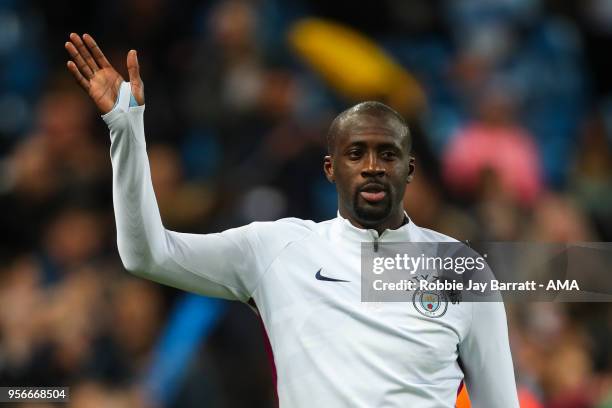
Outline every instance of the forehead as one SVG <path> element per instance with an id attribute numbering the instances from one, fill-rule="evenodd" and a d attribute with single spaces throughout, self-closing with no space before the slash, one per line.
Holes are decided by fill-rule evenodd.
<path id="1" fill-rule="evenodd" d="M 387 143 L 392 142 L 401 145 L 407 143 L 407 137 L 405 128 L 397 119 L 390 115 L 376 115 L 359 113 L 348 116 L 340 122 L 336 134 L 336 143 L 339 145 L 351 144 L 357 141 L 379 141 Z"/>

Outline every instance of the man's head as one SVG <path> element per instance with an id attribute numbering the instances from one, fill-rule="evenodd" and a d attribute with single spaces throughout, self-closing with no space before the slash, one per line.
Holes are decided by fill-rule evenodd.
<path id="1" fill-rule="evenodd" d="M 337 184 L 339 212 L 356 226 L 382 231 L 387 228 L 397 228 L 403 220 L 403 208 L 402 203 L 406 185 L 411 181 L 414 170 L 414 159 L 411 155 L 411 138 L 409 130 L 403 118 L 391 108 L 381 103 L 368 101 L 356 105 L 338 115 L 331 124 L 328 134 L 328 154 L 324 161 L 324 170 L 328 180 Z"/>

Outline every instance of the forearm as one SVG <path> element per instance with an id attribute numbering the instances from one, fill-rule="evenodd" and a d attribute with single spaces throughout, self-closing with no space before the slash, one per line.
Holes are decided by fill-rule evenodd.
<path id="1" fill-rule="evenodd" d="M 167 233 L 162 223 L 152 184 L 144 134 L 144 106 L 129 107 L 127 101 L 120 96 L 118 105 L 103 117 L 109 128 L 111 140 L 111 158 L 113 170 L 113 201 L 116 223 L 119 254 L 126 269 L 133 273 L 140 275 L 152 272 L 156 263 L 162 263 L 168 252 L 165 237 Z"/>

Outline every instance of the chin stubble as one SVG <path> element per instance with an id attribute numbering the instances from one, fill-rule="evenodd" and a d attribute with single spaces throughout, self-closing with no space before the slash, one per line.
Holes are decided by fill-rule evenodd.
<path id="1" fill-rule="evenodd" d="M 389 198 L 385 200 L 386 202 L 383 208 L 373 208 L 369 209 L 359 204 L 359 198 L 360 200 L 359 192 L 356 192 L 353 203 L 354 212 L 358 219 L 364 221 L 368 224 L 376 223 L 385 219 L 390 215 L 391 211 L 391 199 Z"/>

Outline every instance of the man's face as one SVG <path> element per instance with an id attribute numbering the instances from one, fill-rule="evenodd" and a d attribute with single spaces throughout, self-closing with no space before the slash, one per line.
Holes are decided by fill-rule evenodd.
<path id="1" fill-rule="evenodd" d="M 402 126 L 396 119 L 388 115 L 378 116 L 362 113 L 352 115 L 343 122 L 337 132 L 331 155 L 325 158 L 324 170 L 328 179 L 336 183 L 339 199 L 339 207 L 341 214 L 365 228 L 376 228 L 382 225 L 386 225 L 393 219 L 403 219 L 402 201 L 407 183 L 410 182 L 414 168 L 414 159 L 410 156 L 408 136 L 402 135 Z"/>

